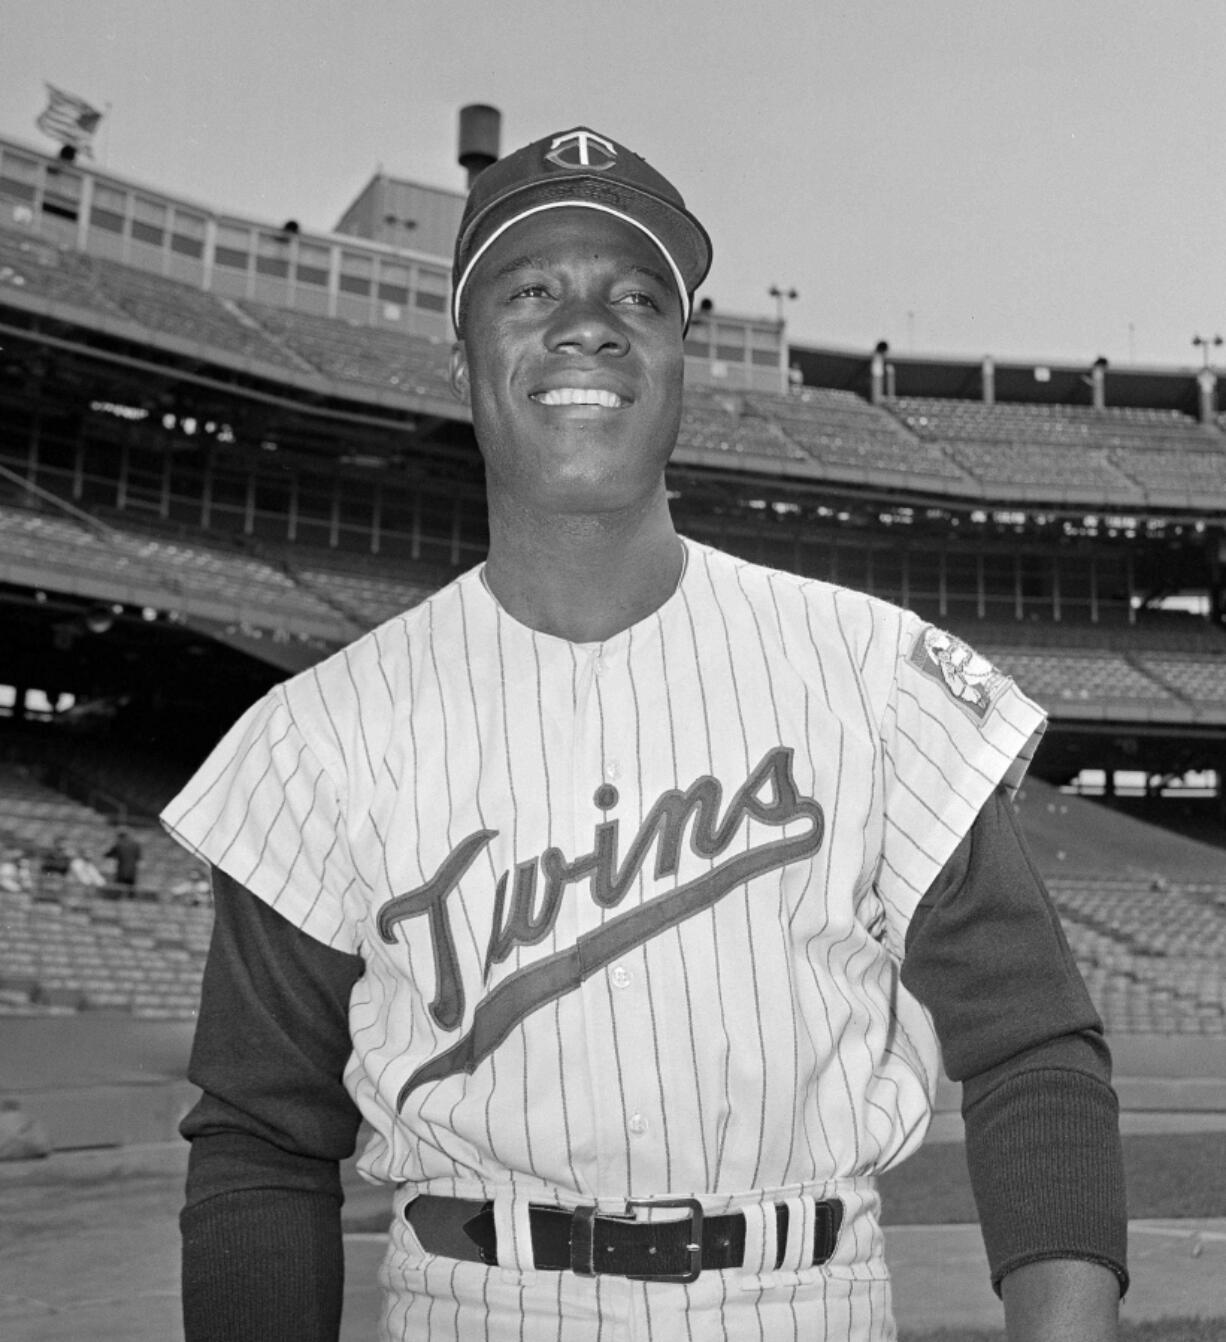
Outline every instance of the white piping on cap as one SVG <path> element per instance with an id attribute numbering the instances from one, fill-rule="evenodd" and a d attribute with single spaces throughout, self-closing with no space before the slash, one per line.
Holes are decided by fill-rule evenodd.
<path id="1" fill-rule="evenodd" d="M 652 241 L 667 261 L 679 294 L 682 306 L 683 328 L 688 324 L 690 316 L 690 299 L 683 277 L 672 255 L 657 235 L 640 221 L 623 212 L 602 204 L 581 199 L 568 199 L 539 204 L 519 213 L 496 228 L 470 258 L 456 284 L 452 300 L 453 323 L 458 331 L 460 303 L 465 284 L 478 261 L 499 237 L 515 224 L 532 215 L 551 209 L 571 207 L 596 210 L 620 219 L 638 229 Z"/>

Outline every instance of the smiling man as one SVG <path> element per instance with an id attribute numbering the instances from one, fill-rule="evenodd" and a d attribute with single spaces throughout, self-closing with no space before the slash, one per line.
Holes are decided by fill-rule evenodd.
<path id="1" fill-rule="evenodd" d="M 539 140 L 485 171 L 472 188 L 455 248 L 453 387 L 470 408 L 487 475 L 491 543 L 486 563 L 252 706 L 163 816 L 173 834 L 213 865 L 216 920 L 190 1074 L 204 1094 L 182 1127 L 193 1146 L 183 1222 L 186 1341 L 331 1342 L 338 1334 L 342 1270 L 338 1166 L 368 1121 L 361 1172 L 396 1189 L 383 1282 L 382 1339 L 798 1339 L 880 1342 L 895 1337 L 875 1178 L 922 1142 L 941 1061 L 964 1088 L 967 1152 L 990 1265 L 1014 1342 L 1108 1342 L 1127 1278 L 1118 1114 L 1101 1026 L 1017 829 L 1010 802 L 1043 727 L 1043 715 L 1002 672 L 914 614 L 846 589 L 741 562 L 675 533 L 664 481 L 682 415 L 683 336 L 711 255 L 708 236 L 672 185 L 631 150 L 584 127 Z"/>

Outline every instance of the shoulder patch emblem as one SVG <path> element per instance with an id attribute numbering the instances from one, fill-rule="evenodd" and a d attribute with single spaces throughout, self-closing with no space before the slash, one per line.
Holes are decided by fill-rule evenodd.
<path id="1" fill-rule="evenodd" d="M 924 674 L 939 682 L 954 701 L 978 720 L 986 718 L 1006 678 L 993 664 L 956 636 L 927 625 L 915 639 L 908 661 Z"/>

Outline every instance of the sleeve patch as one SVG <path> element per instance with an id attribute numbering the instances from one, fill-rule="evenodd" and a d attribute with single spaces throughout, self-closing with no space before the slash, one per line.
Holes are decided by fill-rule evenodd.
<path id="1" fill-rule="evenodd" d="M 1008 678 L 962 640 L 948 633 L 926 625 L 917 634 L 907 659 L 910 665 L 938 683 L 958 707 L 979 723 L 983 722 L 991 712 L 1001 692 L 1009 683 Z"/>

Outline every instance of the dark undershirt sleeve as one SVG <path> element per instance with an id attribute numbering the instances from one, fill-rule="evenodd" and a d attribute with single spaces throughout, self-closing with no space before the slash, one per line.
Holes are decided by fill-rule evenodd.
<path id="1" fill-rule="evenodd" d="M 224 873 L 213 869 L 214 929 L 203 981 L 201 1007 L 187 1076 L 203 1093 L 180 1127 L 191 1144 L 185 1204 L 181 1217 L 183 1261 L 182 1293 L 186 1342 L 291 1342 L 336 1342 L 344 1284 L 339 1162 L 353 1152 L 360 1117 L 341 1080 L 351 1048 L 347 1020 L 349 994 L 362 972 L 361 959 L 326 947 L 303 933 Z"/>
<path id="2" fill-rule="evenodd" d="M 1110 1083 L 1110 1056 L 1100 1021 L 1063 932 L 1058 915 L 1018 827 L 1010 799 L 998 789 L 922 901 L 908 929 L 902 982 L 932 1013 L 949 1077 L 962 1083 L 967 1160 L 995 1289 L 1013 1269 L 1044 1258 L 1079 1258 L 1109 1266 L 1126 1291 L 1126 1206 L 1116 1097 Z"/>

